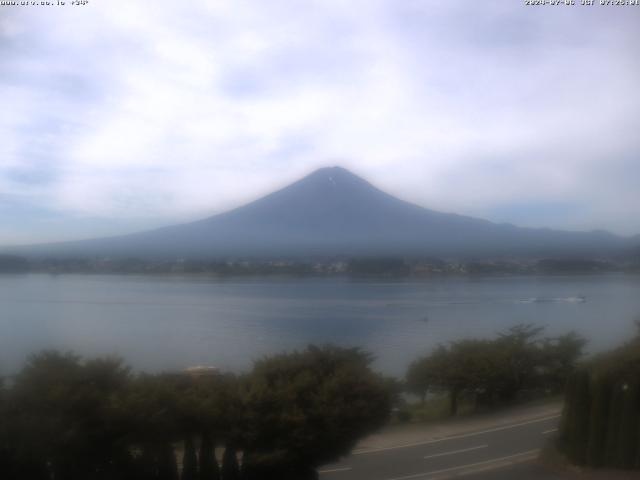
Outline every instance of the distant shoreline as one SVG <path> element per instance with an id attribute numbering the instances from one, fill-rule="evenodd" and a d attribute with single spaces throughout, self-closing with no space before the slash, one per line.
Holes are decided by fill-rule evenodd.
<path id="1" fill-rule="evenodd" d="M 503 276 L 516 275 L 549 275 L 623 273 L 640 273 L 640 261 L 635 259 L 617 260 L 606 258 L 496 258 L 458 259 L 423 258 L 409 258 L 385 256 L 324 259 L 259 259 L 255 258 L 225 259 L 194 259 L 184 258 L 162 259 L 124 258 L 99 257 L 95 258 L 40 258 L 0 255 L 0 273 L 47 273 L 55 275 L 67 273 L 84 274 L 186 275 L 217 277 L 274 276 L 309 277 L 343 276 L 373 278 L 388 278 L 497 275 Z"/>
<path id="2" fill-rule="evenodd" d="M 232 273 L 228 274 L 181 272 L 142 272 L 120 271 L 66 271 L 56 272 L 39 270 L 19 271 L 12 272 L 8 271 L 0 271 L 0 277 L 35 275 L 64 276 L 116 276 L 162 278 L 226 279 L 272 278 L 277 279 L 298 279 L 302 278 L 315 279 L 331 278 L 336 279 L 365 280 L 425 280 L 439 278 L 499 278 L 532 277 L 594 276 L 621 275 L 640 275 L 640 270 L 615 270 L 603 272 L 546 272 L 492 273 L 449 273 L 427 274 L 389 275 L 380 274 L 358 275 L 346 273 L 333 273 L 329 274 L 313 273 Z"/>

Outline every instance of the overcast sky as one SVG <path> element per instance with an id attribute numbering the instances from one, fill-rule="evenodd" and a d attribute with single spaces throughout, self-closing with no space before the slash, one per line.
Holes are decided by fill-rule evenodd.
<path id="1" fill-rule="evenodd" d="M 0 6 L 0 244 L 40 242 L 121 233 L 204 217 L 250 201 L 323 165 L 343 165 L 390 193 L 423 206 L 522 225 L 577 229 L 606 229 L 623 234 L 640 234 L 640 7 L 525 7 L 522 1 L 302 0 L 192 0 L 185 2 L 159 0 L 91 0 L 87 6 Z"/>

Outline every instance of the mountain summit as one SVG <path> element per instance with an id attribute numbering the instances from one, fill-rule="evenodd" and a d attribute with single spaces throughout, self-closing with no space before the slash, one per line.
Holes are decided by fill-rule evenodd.
<path id="1" fill-rule="evenodd" d="M 453 214 L 436 212 L 395 198 L 340 166 L 320 169 L 284 188 L 239 208 L 199 221 L 126 236 L 30 247 L 31 254 L 68 255 L 211 258 L 235 256 L 260 257 L 343 256 L 382 255 L 427 256 L 462 256 L 607 254 L 625 246 L 626 240 L 604 232 L 568 232 L 543 229 L 526 229 Z"/>

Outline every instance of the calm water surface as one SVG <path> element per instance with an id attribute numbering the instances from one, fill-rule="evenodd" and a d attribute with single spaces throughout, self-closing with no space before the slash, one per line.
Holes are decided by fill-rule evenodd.
<path id="1" fill-rule="evenodd" d="M 0 276 L 0 374 L 17 370 L 28 354 L 46 348 L 69 349 L 84 355 L 115 354 L 123 357 L 135 368 L 155 371 L 204 364 L 237 371 L 249 368 L 253 360 L 267 354 L 326 342 L 347 346 L 360 346 L 376 355 L 376 367 L 385 373 L 401 375 L 410 361 L 441 342 L 468 337 L 490 337 L 516 323 L 529 322 L 547 326 L 548 334 L 561 334 L 573 329 L 590 339 L 590 350 L 605 349 L 625 340 L 634 332 L 633 320 L 640 317 L 640 276 L 629 275 L 517 277 L 447 277 L 424 280 L 376 281 L 341 278 L 233 279 L 222 280 L 181 277 L 70 275 L 34 275 Z"/>

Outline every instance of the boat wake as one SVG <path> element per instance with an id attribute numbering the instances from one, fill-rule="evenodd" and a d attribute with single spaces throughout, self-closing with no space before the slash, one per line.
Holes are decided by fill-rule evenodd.
<path id="1" fill-rule="evenodd" d="M 517 300 L 516 303 L 528 304 L 535 303 L 585 303 L 587 299 L 583 296 L 570 296 L 568 297 L 535 297 Z"/>

